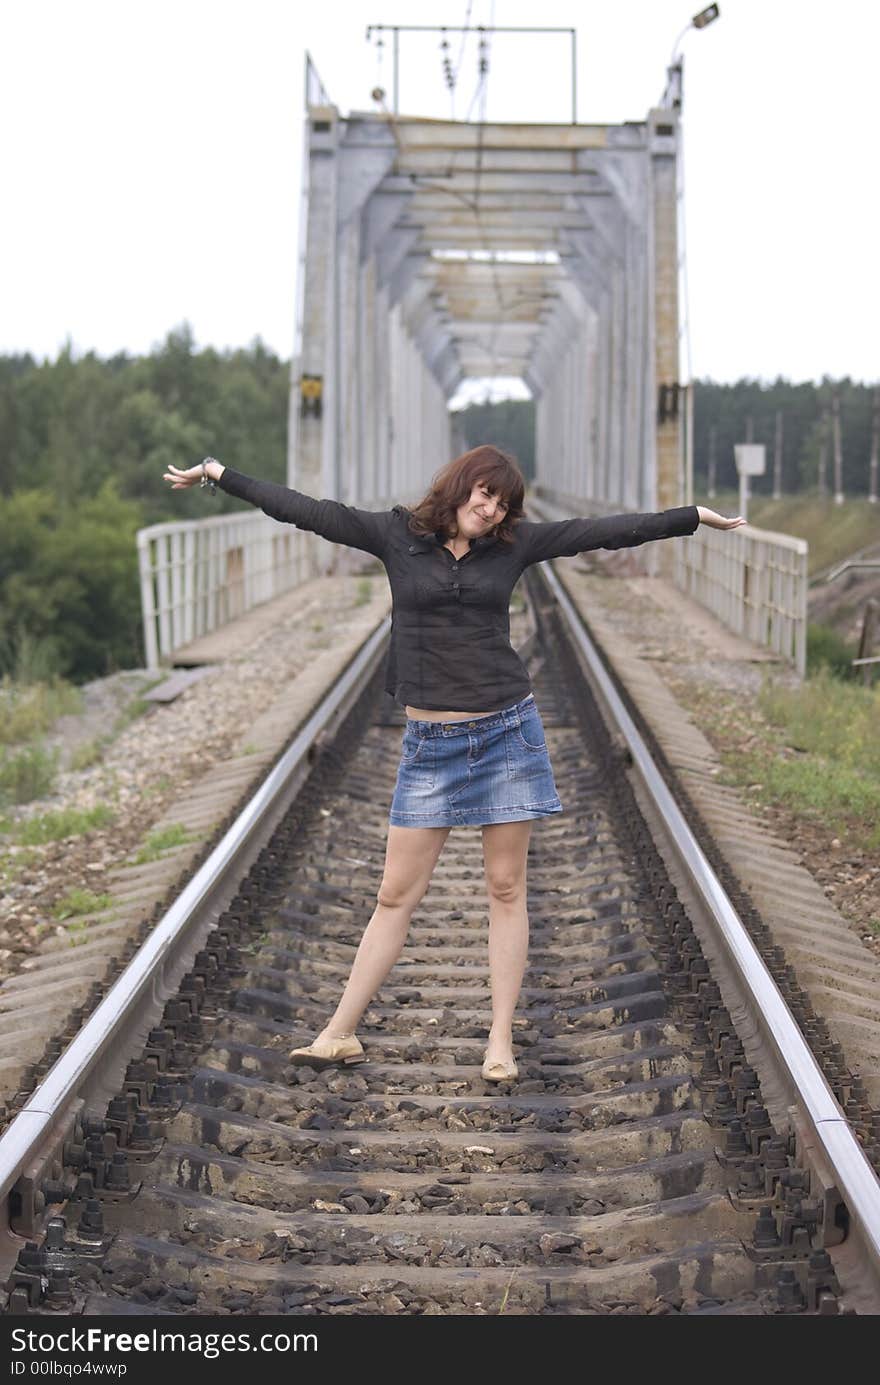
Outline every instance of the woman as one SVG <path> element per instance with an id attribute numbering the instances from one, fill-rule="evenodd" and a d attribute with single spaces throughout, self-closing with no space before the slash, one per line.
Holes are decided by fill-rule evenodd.
<path id="1" fill-rule="evenodd" d="M 723 530 L 740 526 L 742 517 L 727 519 L 706 507 L 687 506 L 656 513 L 538 522 L 523 520 L 524 480 L 514 461 L 494 446 L 480 446 L 449 462 L 435 477 L 428 493 L 411 511 L 399 505 L 386 512 L 362 511 L 332 500 L 316 500 L 280 485 L 250 478 L 210 458 L 186 471 L 171 466 L 164 477 L 175 489 L 209 483 L 261 507 L 270 516 L 373 554 L 384 563 L 392 589 L 392 632 L 385 689 L 406 708 L 407 722 L 391 809 L 384 870 L 375 909 L 362 937 L 347 984 L 333 1016 L 309 1046 L 292 1050 L 290 1062 L 318 1065 L 361 1061 L 365 1054 L 355 1032 L 362 1015 L 402 951 L 413 911 L 423 896 L 452 825 L 480 825 L 489 902 L 489 959 L 492 1018 L 481 1076 L 493 1082 L 517 1077 L 512 1048 L 512 1022 L 527 959 L 526 863 L 532 820 L 562 811 L 528 674 L 509 641 L 509 599 L 515 583 L 531 563 L 593 549 L 634 546 L 655 539 L 693 533 L 701 522 Z"/>

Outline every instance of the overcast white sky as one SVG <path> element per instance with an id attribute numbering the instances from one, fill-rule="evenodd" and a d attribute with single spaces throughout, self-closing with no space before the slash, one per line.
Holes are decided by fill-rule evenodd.
<path id="1" fill-rule="evenodd" d="M 7 0 L 0 18 L 0 109 L 5 207 L 0 230 L 0 350 L 53 358 L 69 335 L 77 353 L 147 352 L 175 325 L 188 318 L 200 346 L 246 346 L 256 335 L 285 359 L 292 353 L 305 50 L 309 48 L 329 94 L 342 111 L 371 108 L 370 91 L 379 78 L 391 92 L 390 49 L 379 74 L 376 49 L 364 39 L 368 23 L 463 24 L 469 0 L 329 0 L 313 6 L 290 0 Z M 880 379 L 877 149 L 880 4 L 862 0 L 721 0 L 721 19 L 685 37 L 685 163 L 693 374 L 723 380 L 752 377 Z M 583 122 L 641 120 L 660 95 L 673 43 L 700 4 L 681 0 L 471 0 L 472 24 L 577 26 L 579 116 Z M 486 114 L 492 120 L 553 121 L 571 117 L 567 37 L 497 37 L 492 43 Z M 437 36 L 401 36 L 401 109 L 411 114 L 450 115 Z M 476 39 L 464 48 L 454 114 L 465 116 L 476 86 Z"/>

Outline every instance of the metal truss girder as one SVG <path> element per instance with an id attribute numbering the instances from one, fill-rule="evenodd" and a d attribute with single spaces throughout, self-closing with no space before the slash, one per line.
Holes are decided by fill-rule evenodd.
<path id="1" fill-rule="evenodd" d="M 481 168 L 472 170 L 458 170 L 450 174 L 433 177 L 429 175 L 389 176 L 383 182 L 389 192 L 413 192 L 420 197 L 428 193 L 440 195 L 473 197 L 486 193 L 520 195 L 590 195 L 597 184 L 601 187 L 598 174 L 575 171 L 564 173 L 548 173 L 545 169 L 528 172 L 510 173 Z"/>
<path id="2" fill-rule="evenodd" d="M 493 191 L 481 186 L 476 194 L 473 190 L 460 193 L 432 188 L 416 190 L 413 198 L 412 216 L 421 220 L 436 212 L 444 213 L 459 207 L 472 213 L 515 212 L 527 219 L 532 209 L 561 214 L 578 208 L 572 197 L 589 200 L 593 197 L 610 197 L 610 193 L 598 191 L 594 194 L 567 192 L 555 192 L 539 189 L 512 189 Z"/>
<path id="3" fill-rule="evenodd" d="M 412 200 L 412 194 L 403 192 L 389 192 L 385 186 L 380 186 L 369 198 L 365 207 L 361 241 L 361 262 L 366 261 L 370 257 L 378 253 L 384 240 L 391 232 L 395 225 L 404 215 Z"/>
<path id="4" fill-rule="evenodd" d="M 377 281 L 380 287 L 384 287 L 390 282 L 402 261 L 417 246 L 419 239 L 419 232 L 414 228 L 395 227 L 385 235 L 376 252 L 377 271 Z"/>
<path id="5" fill-rule="evenodd" d="M 441 242 L 433 249 L 483 249 L 521 251 L 527 248 L 541 253 L 556 250 L 559 230 L 539 230 L 528 225 L 510 226 L 506 230 L 496 229 L 490 246 L 485 245 L 486 237 L 479 225 L 473 224 L 469 226 L 443 228 Z"/>
<path id="6" fill-rule="evenodd" d="M 597 312 L 601 309 L 602 281 L 593 264 L 579 255 L 575 254 L 566 258 L 570 268 L 570 281 L 578 290 L 590 308 Z"/>
<path id="7" fill-rule="evenodd" d="M 523 321 L 518 322 L 508 321 L 499 322 L 497 318 L 483 318 L 453 318 L 452 327 L 456 335 L 461 338 L 491 330 L 504 333 L 513 336 L 522 336 L 531 337 L 540 326 L 540 319 L 535 319 L 527 322 Z"/>
<path id="8" fill-rule="evenodd" d="M 427 255 L 422 252 L 412 252 L 405 255 L 399 262 L 393 272 L 388 283 L 389 299 L 391 305 L 397 304 L 409 288 L 417 276 L 422 272 L 429 261 Z"/>
<path id="9" fill-rule="evenodd" d="M 450 174 L 471 173 L 486 167 L 505 173 L 576 173 L 588 175 L 599 171 L 594 157 L 587 151 L 560 150 L 552 147 L 536 148 L 519 147 L 501 148 L 484 144 L 479 148 L 458 149 L 399 146 L 394 171 L 403 176 L 417 176 L 436 177 Z"/>
<path id="10" fill-rule="evenodd" d="M 387 118 L 390 125 L 393 120 L 399 148 L 410 153 L 427 149 L 441 150 L 448 156 L 458 150 L 482 150 L 483 157 L 495 150 L 528 149 L 539 151 L 547 150 L 572 152 L 587 149 L 603 149 L 609 147 L 609 134 L 618 137 L 624 127 L 601 124 L 544 124 L 538 125 L 485 123 L 481 125 L 458 121 L 430 120 L 396 116 Z M 369 115 L 366 120 L 383 119 Z M 641 142 L 643 148 L 645 137 L 643 133 Z M 359 118 L 352 114 L 352 122 Z"/>
<path id="11" fill-rule="evenodd" d="M 591 485 L 597 500 L 637 492 L 649 500 L 661 466 L 655 457 L 654 378 L 672 378 L 676 334 L 674 200 L 675 137 L 654 128 L 675 121 L 668 113 L 624 126 L 502 126 L 353 114 L 345 120 L 333 113 L 340 137 L 311 139 L 316 207 L 329 206 L 328 225 L 338 227 L 335 246 L 315 217 L 311 330 L 316 339 L 328 322 L 327 397 L 336 403 L 316 433 L 354 494 L 363 482 L 385 496 L 410 472 L 421 438 L 436 432 L 441 415 L 433 412 L 466 375 L 519 375 L 539 399 L 538 436 L 546 481 L 558 476 L 560 493 L 576 496 Z M 555 251 L 551 263 L 434 257 L 433 250 Z M 662 464 L 666 479 L 674 475 L 670 431 Z M 319 313 L 325 285 L 330 312 Z"/>
<path id="12" fill-rule="evenodd" d="M 361 209 L 392 167 L 396 157 L 396 144 L 391 134 L 380 126 L 357 125 L 354 129 L 349 124 L 338 148 L 339 168 L 337 190 L 337 219 L 340 226 L 346 225 L 353 215 Z"/>
<path id="13" fill-rule="evenodd" d="M 401 226 L 418 226 L 429 241 L 437 241 L 446 228 L 464 228 L 479 227 L 487 236 L 498 230 L 529 227 L 540 229 L 552 229 L 571 226 L 582 229 L 591 225 L 588 216 L 573 207 L 550 210 L 542 207 L 532 207 L 527 212 L 523 209 L 509 208 L 479 209 L 476 214 L 473 209 L 454 208 L 450 205 L 429 217 L 421 214 L 417 218 L 413 209 Z"/>

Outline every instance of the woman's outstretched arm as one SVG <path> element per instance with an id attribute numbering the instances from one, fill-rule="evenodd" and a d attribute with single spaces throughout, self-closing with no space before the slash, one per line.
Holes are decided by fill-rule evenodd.
<path id="1" fill-rule="evenodd" d="M 717 528 L 734 528 L 746 522 L 742 517 L 726 519 L 707 507 L 690 505 L 657 512 L 634 513 L 546 522 L 521 521 L 517 526 L 526 565 L 552 558 L 566 556 L 600 548 L 610 549 L 637 546 L 650 541 L 693 534 L 701 522 Z"/>
<path id="2" fill-rule="evenodd" d="M 393 511 L 364 511 L 334 500 L 318 500 L 280 484 L 251 477 L 211 459 L 204 465 L 208 475 L 224 491 L 259 507 L 270 517 L 319 534 L 331 541 L 366 551 L 381 558 L 385 552 L 388 532 L 393 516 Z M 163 479 L 171 483 L 172 489 L 185 488 L 201 483 L 203 468 L 201 463 L 185 470 L 170 466 Z"/>

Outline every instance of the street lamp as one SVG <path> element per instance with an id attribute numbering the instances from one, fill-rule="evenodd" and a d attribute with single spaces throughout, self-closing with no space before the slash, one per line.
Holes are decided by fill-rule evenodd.
<path id="1" fill-rule="evenodd" d="M 676 39 L 667 73 L 667 86 L 660 103 L 661 107 L 680 110 L 682 101 L 682 61 L 678 56 L 678 49 L 684 38 L 691 28 L 700 29 L 705 28 L 720 16 L 720 5 L 712 4 L 701 11 L 691 19 Z"/>
<path id="2" fill-rule="evenodd" d="M 685 504 L 693 503 L 693 391 L 691 363 L 689 310 L 684 209 L 684 180 L 680 122 L 675 121 L 676 152 L 676 210 L 679 269 L 680 300 L 683 306 L 683 326 L 679 332 L 679 345 L 684 337 L 686 378 L 682 388 L 684 396 L 684 453 L 683 458 Z M 678 55 L 678 50 L 684 38 L 691 28 L 703 29 L 720 17 L 720 6 L 712 3 L 694 16 L 677 37 L 667 71 L 667 85 L 660 102 L 660 107 L 680 113 L 682 106 L 683 80 L 683 58 Z"/>

